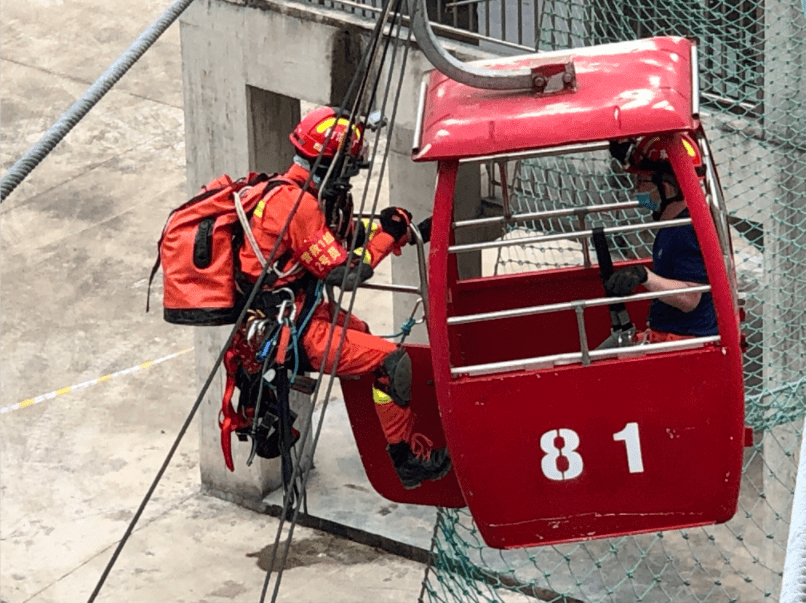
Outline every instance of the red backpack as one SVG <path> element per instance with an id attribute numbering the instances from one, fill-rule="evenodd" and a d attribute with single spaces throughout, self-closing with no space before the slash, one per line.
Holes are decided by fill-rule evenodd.
<path id="1" fill-rule="evenodd" d="M 238 265 L 238 250 L 243 240 L 243 229 L 236 210 L 234 197 L 237 192 L 246 216 L 250 215 L 261 198 L 274 186 L 288 181 L 272 176 L 252 172 L 245 178 L 234 181 L 227 175 L 223 175 L 204 186 L 198 195 L 171 212 L 158 243 L 158 256 L 149 279 L 149 296 L 151 283 L 161 264 L 163 269 L 163 296 L 164 318 L 169 323 L 198 326 L 234 324 L 241 310 L 235 276 Z"/>

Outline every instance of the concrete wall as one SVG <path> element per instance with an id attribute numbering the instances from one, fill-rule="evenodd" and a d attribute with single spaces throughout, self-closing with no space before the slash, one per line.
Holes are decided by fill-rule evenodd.
<path id="1" fill-rule="evenodd" d="M 240 176 L 250 170 L 272 172 L 285 170 L 293 154 L 286 137 L 300 118 L 300 100 L 318 104 L 340 104 L 374 23 L 340 12 L 297 3 L 228 1 L 200 0 L 188 8 L 180 20 L 183 68 L 188 194 L 194 194 L 202 184 L 223 173 Z M 407 207 L 417 218 L 430 214 L 436 174 L 435 164 L 414 164 L 410 158 L 420 80 L 430 65 L 412 44 L 403 79 L 388 168 L 389 204 Z M 217 419 L 224 382 L 223 373 L 220 369 L 201 407 L 201 475 L 204 489 L 249 506 L 260 507 L 262 498 L 280 483 L 278 462 L 258 460 L 251 468 L 245 468 L 245 444 L 233 443 L 236 473 L 228 473 L 221 457 Z M 227 337 L 227 328 L 198 328 L 196 335 L 196 365 L 200 388 Z M 464 215 L 476 215 L 479 203 L 479 171 L 468 170 L 459 195 Z M 411 253 L 393 259 L 392 279 L 395 283 L 418 284 L 417 270 Z M 411 298 L 394 297 L 394 325 L 402 325 L 412 309 Z M 446 44 L 462 61 L 486 57 L 477 48 Z M 309 402 L 299 395 L 291 404 L 304 417 Z M 478 259 L 470 259 L 464 269 L 470 274 L 477 269 Z M 409 340 L 424 340 L 423 329 Z"/>

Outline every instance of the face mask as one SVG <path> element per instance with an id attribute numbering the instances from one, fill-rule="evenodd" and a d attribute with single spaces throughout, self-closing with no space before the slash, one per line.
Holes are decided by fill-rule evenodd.
<path id="1" fill-rule="evenodd" d="M 636 198 L 637 202 L 643 207 L 655 213 L 660 211 L 660 204 L 652 201 L 650 193 L 637 193 Z"/>

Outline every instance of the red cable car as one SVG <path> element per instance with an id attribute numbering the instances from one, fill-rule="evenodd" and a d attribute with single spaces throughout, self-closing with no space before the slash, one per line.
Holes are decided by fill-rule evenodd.
<path id="1" fill-rule="evenodd" d="M 531 69 L 541 90 L 501 91 L 470 88 L 433 71 L 425 78 L 413 160 L 438 162 L 428 277 L 428 321 L 430 348 L 409 345 L 416 381 L 413 394 L 419 429 L 427 422 L 434 443 L 448 445 L 455 468 L 448 477 L 408 492 L 401 488 L 384 451 L 383 440 L 370 407 L 369 380 L 342 383 L 360 452 L 373 486 L 385 497 L 401 502 L 469 508 L 485 542 L 496 549 L 531 546 L 724 522 L 734 516 L 739 492 L 745 434 L 740 322 L 730 240 L 722 192 L 699 119 L 695 44 L 685 39 L 667 37 L 481 62 L 487 69 Z M 591 261 L 587 243 L 593 236 L 584 219 L 593 212 L 619 211 L 637 204 L 615 204 L 524 215 L 513 214 L 507 206 L 506 166 L 512 161 L 544 156 L 602 152 L 610 141 L 651 135 L 675 137 L 685 134 L 697 140 L 706 168 L 704 187 L 682 150 L 668 156 L 685 198 L 700 247 L 710 283 L 698 289 L 712 293 L 719 331 L 718 335 L 611 349 L 595 349 L 609 335 L 611 298 L 605 298 L 599 267 Z M 533 236 L 513 243 L 574 239 L 583 245 L 578 265 L 462 279 L 457 268 L 457 255 L 512 244 L 512 239 L 456 245 L 455 230 L 480 223 L 454 220 L 454 193 L 459 165 L 470 161 L 500 166 L 504 214 L 501 224 L 571 215 L 581 224 L 577 232 Z M 663 293 L 638 293 L 622 300 L 634 324 L 645 324 L 650 301 Z M 662 228 L 663 222 L 606 227 L 607 235 Z M 615 269 L 635 264 L 651 265 L 651 258 L 616 261 Z"/>

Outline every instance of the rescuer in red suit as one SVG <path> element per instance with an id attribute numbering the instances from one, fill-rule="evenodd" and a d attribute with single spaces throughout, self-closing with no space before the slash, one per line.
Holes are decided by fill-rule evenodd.
<path id="1" fill-rule="evenodd" d="M 319 154 L 321 159 L 276 250 L 278 279 L 272 286 L 273 291 L 314 279 L 323 280 L 326 285 L 341 286 L 346 273 L 345 290 L 350 291 L 372 276 L 374 267 L 390 253 L 398 255 L 409 240 L 410 212 L 392 206 L 380 212 L 380 224 L 352 219 L 353 204 L 347 180 L 358 171 L 354 166 L 362 159 L 363 128 L 339 117 L 332 107 L 321 107 L 305 116 L 289 137 L 296 150 L 295 162 L 282 177 L 293 182 L 272 188 L 258 204 L 251 219 L 251 227 L 258 246 L 266 256 L 271 250 L 297 201 Z M 311 317 L 302 337 L 302 346 L 312 369 L 331 372 L 344 328 L 347 333 L 335 367 L 337 376 L 375 375 L 373 398 L 392 462 L 403 486 L 408 489 L 417 487 L 425 480 L 438 480 L 450 470 L 451 464 L 447 449 L 432 449 L 431 441 L 414 431 L 415 416 L 409 406 L 411 394 L 411 362 L 408 354 L 393 343 L 371 334 L 365 322 L 351 316 L 345 326 L 342 310 L 326 359 L 325 355 L 333 314 L 333 303 L 321 302 L 312 309 Z M 239 252 L 241 272 L 253 284 L 263 269 L 250 244 L 244 243 Z M 302 310 L 306 294 L 304 286 L 296 290 L 297 311 Z M 335 187 L 328 184 L 336 172 L 344 172 Z M 353 235 L 357 238 L 355 253 L 349 255 Z M 330 178 L 327 174 L 334 160 L 336 164 Z M 339 157 L 340 144 L 345 147 Z"/>

